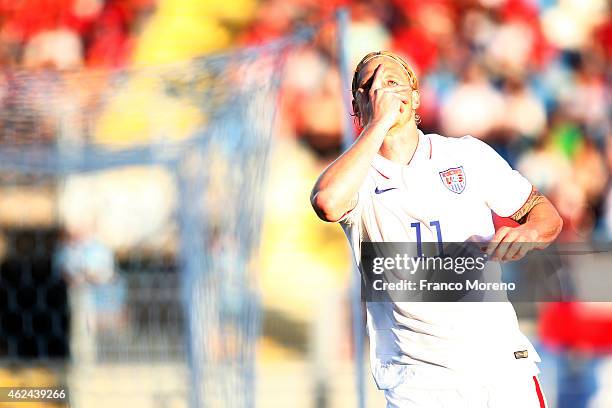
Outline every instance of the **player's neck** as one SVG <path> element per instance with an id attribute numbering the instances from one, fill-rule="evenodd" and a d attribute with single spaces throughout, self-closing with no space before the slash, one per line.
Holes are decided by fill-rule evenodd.
<path id="1" fill-rule="evenodd" d="M 389 160 L 402 165 L 408 164 L 413 156 L 418 144 L 419 136 L 417 127 L 415 121 L 411 121 L 403 126 L 390 129 L 379 150 L 379 154 Z"/>

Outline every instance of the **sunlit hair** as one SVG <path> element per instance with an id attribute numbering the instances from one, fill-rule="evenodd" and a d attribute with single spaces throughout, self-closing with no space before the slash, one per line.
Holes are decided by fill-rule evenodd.
<path id="1" fill-rule="evenodd" d="M 388 51 L 375 51 L 377 52 L 372 52 L 363 57 L 357 66 L 355 70 L 352 82 L 352 93 L 354 98 L 355 96 L 359 85 L 358 80 L 359 74 L 365 65 L 370 61 L 375 58 L 383 57 L 392 59 L 401 65 L 405 70 L 409 78 L 410 85 L 413 89 L 418 90 L 418 81 L 416 76 L 412 70 L 404 59 L 398 55 L 392 52 Z"/>
<path id="2" fill-rule="evenodd" d="M 369 53 L 365 56 L 362 59 L 358 64 L 355 70 L 352 81 L 352 93 L 353 99 L 356 99 L 356 94 L 359 87 L 358 78 L 359 78 L 359 74 L 365 65 L 374 58 L 390 58 L 402 66 L 406 72 L 409 78 L 409 84 L 413 90 L 418 90 L 418 86 L 419 86 L 417 77 L 404 59 L 398 55 L 390 51 L 377 51 Z M 355 116 L 361 123 L 361 118 L 359 114 L 355 112 Z M 419 124 L 420 120 L 419 115 L 415 115 L 415 119 Z"/>

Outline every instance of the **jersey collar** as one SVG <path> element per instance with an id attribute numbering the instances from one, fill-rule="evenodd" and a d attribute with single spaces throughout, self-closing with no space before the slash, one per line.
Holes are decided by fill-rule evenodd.
<path id="1" fill-rule="evenodd" d="M 383 177 L 387 179 L 399 175 L 402 168 L 409 167 L 414 163 L 418 161 L 427 160 L 431 159 L 432 153 L 432 148 L 430 136 L 424 134 L 420 129 L 417 129 L 419 138 L 417 147 L 411 160 L 405 166 L 391 161 L 379 154 L 376 154 L 372 163 L 372 167 Z"/>

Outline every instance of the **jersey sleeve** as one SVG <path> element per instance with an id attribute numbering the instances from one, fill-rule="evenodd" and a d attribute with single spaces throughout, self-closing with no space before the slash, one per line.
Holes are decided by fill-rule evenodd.
<path id="1" fill-rule="evenodd" d="M 367 196 L 368 192 L 368 187 L 372 184 L 370 179 L 370 175 L 368 175 L 362 184 L 357 194 L 356 200 L 357 200 L 356 204 L 354 208 L 343 215 L 337 222 L 343 224 L 348 225 L 352 225 L 357 223 L 361 216 L 363 209 L 365 200 Z"/>
<path id="2" fill-rule="evenodd" d="M 484 142 L 470 136 L 463 137 L 470 146 L 470 159 L 477 177 L 479 190 L 488 207 L 501 217 L 509 217 L 516 213 L 527 201 L 533 189 L 532 184 L 522 175 L 511 167 L 497 152 Z"/>
<path id="3" fill-rule="evenodd" d="M 346 212 L 337 222 L 341 224 L 345 224 L 349 225 L 354 224 L 354 223 L 358 218 L 361 211 L 360 204 L 360 195 L 361 194 L 357 193 L 357 200 L 356 204 L 354 208 Z"/>

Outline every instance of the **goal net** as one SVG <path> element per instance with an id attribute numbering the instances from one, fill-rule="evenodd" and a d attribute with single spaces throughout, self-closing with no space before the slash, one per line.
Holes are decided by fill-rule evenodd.
<path id="1" fill-rule="evenodd" d="M 253 255 L 257 244 L 261 213 L 261 196 L 283 57 L 296 40 L 288 39 L 258 47 L 164 66 L 112 71 L 3 73 L 0 99 L 0 386 L 67 386 L 71 407 L 244 407 L 254 405 L 254 350 L 258 327 L 258 302 L 253 279 Z"/>

